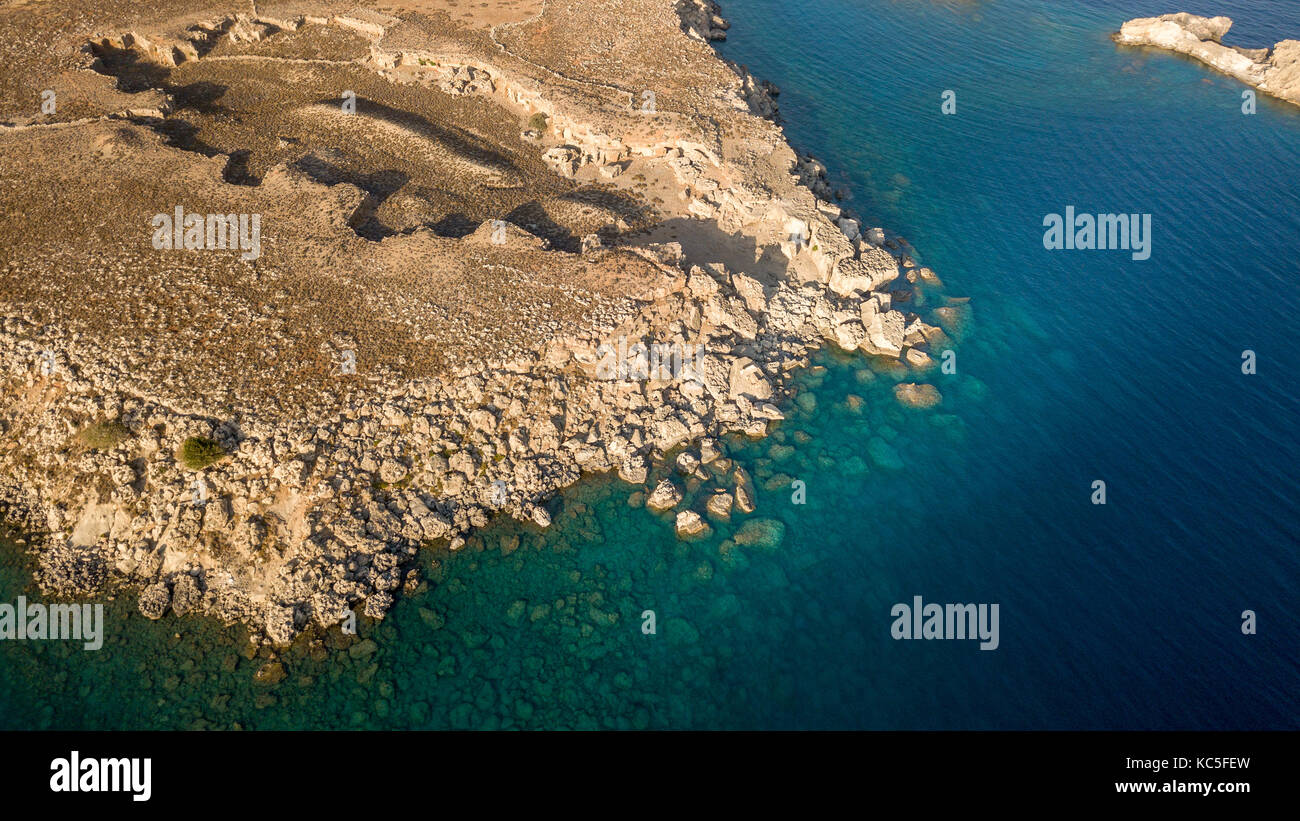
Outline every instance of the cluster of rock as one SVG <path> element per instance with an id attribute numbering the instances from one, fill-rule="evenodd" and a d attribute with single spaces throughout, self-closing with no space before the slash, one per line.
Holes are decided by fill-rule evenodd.
<path id="1" fill-rule="evenodd" d="M 468 94 L 489 94 L 495 91 L 490 75 L 471 66 L 452 66 L 447 70 L 445 78 L 437 86 L 446 93 L 453 96 Z"/>
<path id="2" fill-rule="evenodd" d="M 1185 13 L 1179 13 L 1147 18 L 1138 18 L 1125 22 L 1114 38 L 1119 44 L 1155 46 L 1191 56 L 1224 73 L 1266 92 L 1293 103 L 1300 104 L 1300 40 L 1284 40 L 1269 48 L 1251 49 L 1225 45 L 1220 42 L 1232 26 L 1232 20 L 1224 15 L 1211 18 Z"/>
<path id="3" fill-rule="evenodd" d="M 683 28 L 690 36 L 709 41 L 724 41 L 730 25 L 720 14 L 721 10 L 717 3 L 710 0 L 679 0 L 677 10 L 683 21 Z"/>

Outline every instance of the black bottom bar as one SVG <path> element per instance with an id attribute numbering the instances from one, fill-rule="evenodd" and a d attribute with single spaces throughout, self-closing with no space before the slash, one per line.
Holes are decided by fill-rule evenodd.
<path id="1" fill-rule="evenodd" d="M 601 797 L 604 813 L 618 808 L 603 801 L 635 795 L 639 813 L 658 800 L 667 808 L 698 805 L 701 794 L 736 804 L 782 800 L 826 802 L 836 798 L 867 809 L 875 798 L 893 798 L 924 806 L 960 804 L 970 807 L 1109 805 L 1235 808 L 1257 800 L 1286 801 L 1296 777 L 1297 736 L 1290 733 L 1042 733 L 577 734 L 277 733 L 8 733 L 0 736 L 5 792 L 38 808 L 113 806 L 130 814 L 167 809 L 369 810 L 427 801 L 431 812 L 455 796 L 498 809 L 503 802 L 587 803 Z M 148 800 L 134 800 L 145 792 L 146 758 Z"/>

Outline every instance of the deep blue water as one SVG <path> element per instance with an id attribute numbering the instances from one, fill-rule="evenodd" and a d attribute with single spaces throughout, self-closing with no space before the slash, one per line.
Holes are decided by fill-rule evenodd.
<path id="1" fill-rule="evenodd" d="M 1004 647 L 990 654 L 937 642 L 883 643 L 864 677 L 864 723 L 900 727 L 1296 727 L 1300 634 L 1297 624 L 1296 373 L 1293 319 L 1300 304 L 1300 109 L 1260 97 L 1257 115 L 1241 114 L 1241 85 L 1176 55 L 1116 47 L 1107 37 L 1123 20 L 1172 10 L 1151 2 L 903 2 L 742 0 L 723 8 L 733 27 L 723 54 L 778 84 L 790 141 L 824 159 L 865 218 L 903 233 L 954 292 L 972 296 L 975 323 L 959 354 L 959 373 L 977 377 L 988 391 L 982 412 L 961 415 L 968 431 L 961 474 L 923 477 L 929 492 L 910 522 L 879 511 L 879 501 L 846 493 L 841 514 L 817 529 L 838 534 L 842 548 L 884 553 L 865 588 L 924 593 L 928 601 L 1001 601 Z M 1151 213 L 1154 229 L 1151 259 L 1137 262 L 1122 252 L 1048 251 L 1042 247 L 1042 218 L 1069 205 L 1080 211 Z M 1254 47 L 1300 35 L 1300 4 L 1285 2 L 1184 3 L 1187 11 L 1234 16 L 1230 42 Z M 862 609 L 851 582 L 825 596 L 842 607 Z M 1087 492 L 1094 478 L 1108 482 L 1108 504 L 1094 507 Z M 1246 608 L 1259 614 L 1259 634 L 1245 637 L 1237 627 Z M 1261 365 L 1253 377 L 1241 373 L 1242 350 L 1254 349 Z M 956 91 L 957 114 L 941 114 L 941 93 Z M 882 525 L 894 537 L 882 545 L 861 535 Z M 844 646 L 844 661 L 865 655 Z"/>
<path id="2" fill-rule="evenodd" d="M 252 681 L 265 659 L 244 657 L 241 632 L 191 618 L 146 622 L 125 598 L 111 603 L 105 651 L 85 654 L 54 643 L 0 646 L 0 727 L 152 727 L 1300 728 L 1297 605 L 1297 355 L 1291 332 L 1300 309 L 1300 109 L 1260 97 L 1257 115 L 1240 113 L 1240 85 L 1178 56 L 1116 47 L 1107 37 L 1126 18 L 1171 10 L 1149 3 L 730 0 L 722 11 L 734 23 L 722 53 L 778 84 L 790 141 L 824 160 L 861 215 L 906 237 L 954 295 L 972 297 L 953 375 L 933 374 L 944 403 L 930 411 L 903 410 L 891 397 L 899 373 L 828 354 L 803 377 L 788 418 L 768 440 L 728 444 L 759 486 L 759 509 L 690 544 L 675 539 L 669 520 L 628 502 L 635 489 L 612 478 L 592 478 L 554 502 L 549 532 L 501 522 L 455 555 L 424 556 L 430 583 L 378 625 L 362 621 L 362 644 L 332 634 L 329 654 L 296 647 L 281 658 L 289 676 L 274 687 Z M 1122 252 L 1044 250 L 1042 218 L 1073 204 L 1079 211 L 1151 213 L 1154 233 L 1151 259 L 1137 262 Z M 928 602 L 998 603 L 1001 647 L 981 652 L 972 641 L 893 641 L 890 608 L 919 594 Z M 1253 46 L 1300 34 L 1300 3 L 1186 3 L 1186 10 L 1235 16 L 1231 42 Z M 25 571 L 9 552 L 0 573 L 0 601 L 10 601 L 27 586 Z M 781 543 L 766 549 L 734 538 L 749 520 Z M 657 611 L 658 634 L 641 633 L 642 610 Z M 1258 634 L 1242 635 L 1241 611 L 1257 612 Z M 807 505 L 791 504 L 792 480 L 807 482 Z M 957 92 L 957 114 L 940 114 L 943 90 Z M 1258 374 L 1241 373 L 1242 350 L 1256 351 Z M 1091 504 L 1093 480 L 1107 482 L 1107 505 Z M 686 501 L 701 511 L 705 482 Z"/>

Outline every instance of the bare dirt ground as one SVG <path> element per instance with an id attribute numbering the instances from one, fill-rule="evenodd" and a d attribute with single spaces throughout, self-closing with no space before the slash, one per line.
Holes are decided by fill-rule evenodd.
<path id="1" fill-rule="evenodd" d="M 340 25 L 307 22 L 297 30 L 259 30 L 255 41 L 217 39 L 211 49 L 178 65 L 160 65 L 121 43 L 121 34 L 94 37 L 89 21 L 54 32 L 57 46 L 4 72 L 9 88 L 22 87 L 33 106 L 4 113 L 15 118 L 39 110 L 38 87 L 54 86 L 58 108 L 25 127 L 0 132 L 0 191 L 6 241 L 0 256 L 0 299 L 39 322 L 78 328 L 84 345 L 118 367 L 147 395 L 237 407 L 271 400 L 294 403 L 338 384 L 336 339 L 345 339 L 369 373 L 416 379 L 521 355 L 553 335 L 589 326 L 639 290 L 637 279 L 655 274 L 653 267 L 629 253 L 578 256 L 583 235 L 647 227 L 655 217 L 652 206 L 606 182 L 565 180 L 540 161 L 538 147 L 522 140 L 520 115 L 481 95 L 454 96 L 424 85 L 396 85 L 362 63 L 374 38 Z M 236 253 L 153 249 L 151 217 L 179 206 L 193 213 L 258 213 L 265 233 L 261 258 L 244 263 Z M 0 28 L 50 25 L 51 4 L 7 10 Z M 155 31 L 176 32 L 229 7 L 183 15 L 163 4 Z M 98 11 L 96 32 L 126 30 L 144 21 L 106 2 Z M 525 19 L 539 4 L 505 3 L 475 24 Z M 465 239 L 494 220 L 510 222 L 507 243 Z M 441 14 L 456 10 L 456 3 L 408 3 L 413 12 Z M 341 94 L 355 93 L 355 111 L 344 113 Z M 135 113 L 120 119 L 98 119 L 123 110 Z M 166 114 L 148 111 L 167 100 Z"/>

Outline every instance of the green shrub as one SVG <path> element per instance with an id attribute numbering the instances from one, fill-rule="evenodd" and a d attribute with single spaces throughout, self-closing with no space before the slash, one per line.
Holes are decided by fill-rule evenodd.
<path id="1" fill-rule="evenodd" d="M 215 463 L 227 454 L 218 442 L 206 437 L 190 437 L 183 442 L 179 454 L 180 461 L 188 468 L 192 470 L 201 470 Z"/>
<path id="2" fill-rule="evenodd" d="M 543 132 L 547 130 L 548 126 L 548 118 L 544 113 L 538 112 L 532 115 L 527 122 L 530 129 Z"/>
<path id="3" fill-rule="evenodd" d="M 102 420 L 90 424 L 79 433 L 78 437 L 85 446 L 97 450 L 110 450 L 132 436 L 131 431 L 119 420 Z"/>

